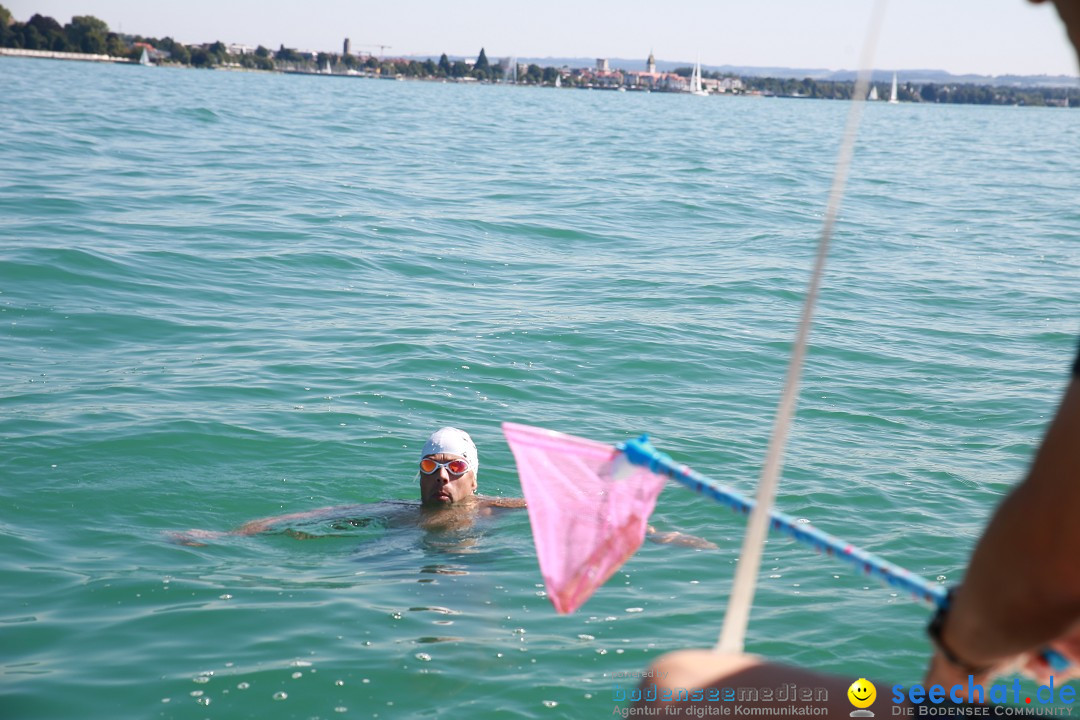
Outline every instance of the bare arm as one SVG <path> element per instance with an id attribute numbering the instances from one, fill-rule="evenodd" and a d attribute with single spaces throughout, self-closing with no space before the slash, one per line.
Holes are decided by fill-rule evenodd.
<path id="1" fill-rule="evenodd" d="M 1080 380 L 1073 379 L 1037 454 L 1028 476 L 999 507 L 974 552 L 965 580 L 957 593 L 943 632 L 944 643 L 964 662 L 975 667 L 997 667 L 1013 659 L 1080 630 L 1080 566 L 1075 558 L 1080 544 Z M 934 658 L 929 677 L 944 677 L 948 671 L 941 657 Z"/>
<path id="2" fill-rule="evenodd" d="M 718 545 L 699 537 L 678 532 L 658 532 L 651 524 L 647 528 L 647 536 L 650 541 L 659 544 L 670 544 L 701 549 L 716 549 Z M 526 508 L 526 501 L 522 498 L 486 497 L 482 498 L 485 508 Z"/>
<path id="3" fill-rule="evenodd" d="M 232 535 L 252 535 L 268 531 L 279 525 L 293 521 L 299 521 L 323 518 L 326 519 L 337 518 L 361 506 L 333 506 L 303 512 L 286 514 L 268 517 L 250 521 L 233 530 L 227 532 L 195 529 L 169 534 L 169 538 L 175 543 L 192 546 L 199 546 L 204 545 L 206 540 L 210 540 Z"/>
<path id="4" fill-rule="evenodd" d="M 1026 478 L 1001 504 L 976 547 L 963 586 L 958 590 L 941 636 L 945 644 L 964 664 L 995 671 L 1020 655 L 1051 643 L 1075 662 L 1080 659 L 1080 567 L 1076 562 L 1076 551 L 1080 544 L 1080 376 L 1073 378 Z M 1053 0 L 1075 50 L 1080 54 L 1080 0 Z M 961 672 L 938 651 L 932 659 L 926 682 L 948 683 Z"/>
<path id="5" fill-rule="evenodd" d="M 522 508 L 526 507 L 526 502 L 524 498 L 498 497 L 483 497 L 483 502 L 485 507 L 514 508 Z"/>
<path id="6" fill-rule="evenodd" d="M 250 521 L 228 533 L 234 535 L 249 535 L 261 533 L 279 524 L 290 521 L 313 519 L 322 516 L 328 516 L 336 513 L 342 509 L 338 507 L 328 507 L 302 512 L 268 517 Z"/>

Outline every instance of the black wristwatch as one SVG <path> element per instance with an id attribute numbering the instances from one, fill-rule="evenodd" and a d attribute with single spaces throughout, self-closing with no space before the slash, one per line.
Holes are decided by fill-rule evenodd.
<path id="1" fill-rule="evenodd" d="M 943 638 L 945 623 L 952 605 L 955 588 L 950 588 L 943 603 L 939 605 L 934 615 L 927 626 L 927 633 L 936 647 L 950 664 L 971 675 L 980 675 L 989 670 L 990 666 L 976 666 L 959 657 L 945 642 Z"/>

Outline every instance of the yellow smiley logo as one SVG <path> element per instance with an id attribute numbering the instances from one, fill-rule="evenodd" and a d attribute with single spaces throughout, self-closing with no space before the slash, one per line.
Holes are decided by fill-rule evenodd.
<path id="1" fill-rule="evenodd" d="M 852 705 L 857 708 L 864 709 L 872 705 L 876 698 L 876 689 L 874 685 L 864 678 L 860 678 L 849 686 L 847 693 L 848 698 Z"/>

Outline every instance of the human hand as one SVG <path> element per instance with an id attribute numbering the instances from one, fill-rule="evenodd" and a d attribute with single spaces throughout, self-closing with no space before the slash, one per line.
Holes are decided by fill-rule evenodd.
<path id="1" fill-rule="evenodd" d="M 932 656 L 923 681 L 923 687 L 928 689 L 938 685 L 948 691 L 955 686 L 960 685 L 958 695 L 966 699 L 969 676 L 973 685 L 979 685 L 988 686 L 994 677 L 1007 673 L 1011 670 L 1012 664 L 1006 664 L 996 665 L 985 671 L 973 673 L 966 669 L 960 668 L 945 657 L 940 650 L 935 650 Z"/>
<path id="2" fill-rule="evenodd" d="M 950 662 L 940 651 L 936 651 L 932 657 L 924 681 L 924 686 L 928 688 L 934 685 L 940 685 L 947 689 L 955 685 L 962 685 L 960 695 L 965 697 L 970 674 L 973 685 L 989 685 L 994 677 L 1010 674 L 1021 674 L 1046 685 L 1053 676 L 1055 681 L 1061 682 L 1080 677 L 1080 625 L 1050 644 L 1047 648 L 1004 659 L 995 663 L 984 671 L 972 673 Z M 1051 666 L 1045 655 L 1047 649 L 1057 652 L 1070 664 L 1067 668 L 1057 669 Z"/>

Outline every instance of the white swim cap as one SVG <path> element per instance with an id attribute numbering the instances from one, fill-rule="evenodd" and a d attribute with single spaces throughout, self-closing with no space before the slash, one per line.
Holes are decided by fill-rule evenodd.
<path id="1" fill-rule="evenodd" d="M 442 453 L 461 456 L 469 463 L 473 471 L 477 471 L 479 467 L 477 449 L 469 435 L 464 431 L 451 427 L 444 427 L 432 433 L 421 451 L 421 459 L 428 456 Z"/>

